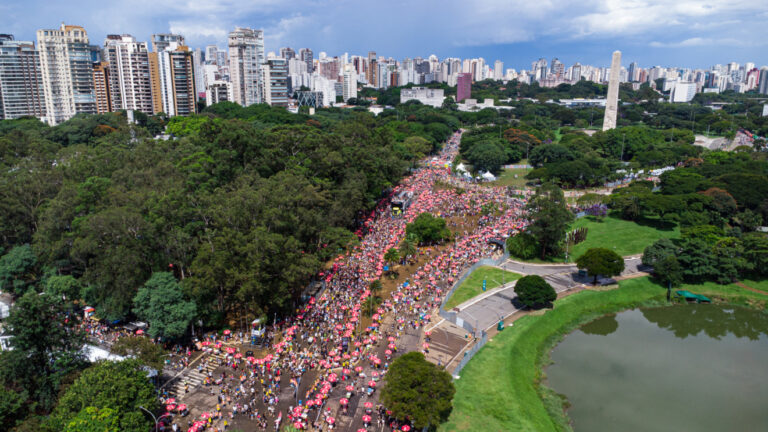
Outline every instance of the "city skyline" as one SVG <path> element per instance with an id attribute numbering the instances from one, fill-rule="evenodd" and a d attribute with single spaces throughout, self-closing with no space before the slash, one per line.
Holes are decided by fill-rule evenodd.
<path id="1" fill-rule="evenodd" d="M 329 55 L 360 54 L 373 50 L 381 55 L 398 59 L 429 56 L 466 58 L 482 57 L 489 61 L 502 60 L 506 68 L 525 69 L 534 59 L 557 57 L 567 65 L 578 62 L 608 67 L 612 50 L 621 50 L 626 63 L 635 61 L 644 67 L 653 66 L 703 68 L 730 62 L 768 64 L 766 29 L 761 24 L 768 16 L 768 5 L 742 1 L 674 2 L 663 0 L 642 0 L 618 5 L 613 2 L 594 1 L 572 2 L 507 2 L 444 1 L 438 9 L 432 1 L 414 5 L 373 2 L 324 2 L 263 0 L 244 4 L 228 0 L 199 1 L 189 0 L 115 2 L 77 1 L 78 6 L 33 1 L 0 5 L 0 13 L 11 18 L 1 32 L 14 34 L 17 40 L 34 40 L 36 29 L 57 27 L 62 21 L 87 28 L 91 40 L 101 41 L 109 34 L 130 34 L 140 41 L 151 41 L 151 34 L 168 32 L 182 34 L 192 48 L 214 44 L 225 50 L 229 33 L 236 25 L 264 30 L 265 51 L 278 53 L 281 47 L 310 48 L 316 53 L 324 51 Z"/>

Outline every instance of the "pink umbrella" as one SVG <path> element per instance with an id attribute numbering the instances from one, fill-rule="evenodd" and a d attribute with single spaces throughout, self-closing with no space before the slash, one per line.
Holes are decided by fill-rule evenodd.
<path id="1" fill-rule="evenodd" d="M 328 381 L 332 383 L 336 382 L 338 377 L 337 376 L 335 373 L 331 373 L 328 378 Z"/>
<path id="2" fill-rule="evenodd" d="M 295 429 L 303 429 L 303 424 L 301 422 L 297 421 L 293 424 L 293 425 Z"/>
<path id="3" fill-rule="evenodd" d="M 176 405 L 172 404 L 170 404 L 166 406 L 166 410 L 168 411 L 172 411 L 177 408 Z"/>
<path id="4" fill-rule="evenodd" d="M 401 429 L 403 432 L 407 432 L 411 430 L 410 426 L 406 425 L 403 425 Z"/>
<path id="5" fill-rule="evenodd" d="M 374 387 L 376 386 L 376 382 L 372 380 L 368 382 L 368 386 L 370 387 Z"/>
<path id="6" fill-rule="evenodd" d="M 183 411 L 187 409 L 187 405 L 185 404 L 179 404 L 177 407 L 177 408 L 179 411 Z"/>
<path id="7" fill-rule="evenodd" d="M 364 422 L 365 423 L 370 423 L 371 421 L 371 416 L 367 415 L 363 415 L 362 418 L 362 419 Z"/>
<path id="8" fill-rule="evenodd" d="M 363 370 L 364 369 L 360 366 L 356 366 L 358 367 L 355 367 L 355 371 L 358 373 L 362 372 Z"/>
<path id="9" fill-rule="evenodd" d="M 174 404 L 176 402 L 175 399 L 176 398 L 170 398 L 166 400 L 166 404 Z"/>
<path id="10" fill-rule="evenodd" d="M 368 409 L 374 408 L 373 407 L 373 403 L 371 402 L 365 402 L 364 405 L 365 408 Z"/>
<path id="11" fill-rule="evenodd" d="M 353 392 L 354 391 L 354 387 L 353 385 L 349 385 L 345 387 L 345 390 L 349 392 Z"/>
<path id="12" fill-rule="evenodd" d="M 329 417 L 325 420 L 329 423 L 327 424 L 333 425 L 335 422 L 335 418 L 333 417 Z"/>
<path id="13" fill-rule="evenodd" d="M 344 398 L 340 399 L 340 404 L 346 406 L 348 403 L 349 402 L 348 399 Z"/>
<path id="14" fill-rule="evenodd" d="M 226 335 L 230 335 L 231 333 L 232 332 L 228 329 L 227 329 L 223 331 L 223 334 Z"/>
<path id="15" fill-rule="evenodd" d="M 234 356 L 235 359 L 239 359 L 243 357 L 244 356 L 240 353 L 236 353 Z"/>

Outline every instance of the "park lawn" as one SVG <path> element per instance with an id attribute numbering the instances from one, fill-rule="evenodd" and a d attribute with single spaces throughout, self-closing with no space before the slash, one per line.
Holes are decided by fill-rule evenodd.
<path id="1" fill-rule="evenodd" d="M 541 369 L 549 360 L 549 352 L 566 335 L 578 326 L 600 316 L 636 307 L 666 305 L 665 290 L 647 277 L 619 281 L 619 289 L 607 291 L 585 291 L 557 300 L 553 309 L 542 315 L 527 315 L 514 322 L 512 326 L 494 336 L 467 365 L 460 373 L 460 378 L 455 381 L 456 391 L 453 402 L 453 409 L 447 422 L 439 426 L 441 432 L 466 431 L 554 431 L 570 430 L 562 406 L 564 400 L 553 391 L 539 384 L 545 377 Z M 700 285 L 685 285 L 679 288 L 702 294 L 709 294 L 719 300 L 741 304 L 743 300 L 759 308 L 765 308 L 766 300 L 759 294 L 731 285 L 704 284 Z"/>
<path id="2" fill-rule="evenodd" d="M 495 181 L 488 184 L 492 186 L 496 186 L 513 187 L 517 189 L 523 189 L 526 185 L 525 175 L 531 170 L 524 168 L 515 168 L 513 169 L 504 169 L 500 174 Z M 516 174 L 518 177 L 514 178 Z"/>
<path id="3" fill-rule="evenodd" d="M 512 281 L 519 279 L 522 275 L 497 268 L 489 266 L 481 266 L 469 275 L 455 291 L 445 304 L 445 309 L 448 310 L 463 303 L 476 296 L 482 293 L 482 283 L 485 278 L 486 282 L 486 289 L 490 290 Z"/>
<path id="4" fill-rule="evenodd" d="M 569 255 L 569 260 L 573 261 L 591 248 L 600 247 L 610 249 L 622 256 L 641 254 L 647 246 L 662 238 L 679 238 L 680 234 L 679 227 L 669 228 L 661 228 L 657 221 L 652 219 L 647 219 L 639 223 L 625 220 L 607 215 L 600 223 L 593 217 L 587 216 L 578 219 L 571 225 L 570 230 L 582 227 L 588 227 L 587 240 L 574 246 Z"/>

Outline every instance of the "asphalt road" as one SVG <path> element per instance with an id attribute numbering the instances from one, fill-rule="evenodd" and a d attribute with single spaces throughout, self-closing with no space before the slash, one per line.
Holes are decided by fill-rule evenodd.
<path id="1" fill-rule="evenodd" d="M 482 330 L 497 324 L 502 319 L 519 310 L 520 305 L 513 301 L 516 296 L 514 289 L 514 283 L 510 283 L 487 297 L 458 306 L 462 309 L 457 316 L 472 326 Z M 552 285 L 556 292 L 562 292 L 583 283 L 591 283 L 592 277 L 578 277 L 578 269 L 575 264 L 549 265 L 538 265 L 508 260 L 500 266 L 510 271 L 526 275 L 536 274 L 542 276 Z M 625 271 L 620 275 L 625 276 L 642 271 L 640 256 L 625 257 Z M 614 281 L 609 278 L 599 278 L 599 283 L 608 284 Z"/>

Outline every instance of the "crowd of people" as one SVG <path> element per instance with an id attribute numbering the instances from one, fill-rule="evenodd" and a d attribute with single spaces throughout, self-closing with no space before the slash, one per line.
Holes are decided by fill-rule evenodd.
<path id="1" fill-rule="evenodd" d="M 413 193 L 413 202 L 400 217 L 391 215 L 388 200 L 383 200 L 364 222 L 364 232 L 359 245 L 347 253 L 336 258 L 331 268 L 322 274 L 327 286 L 317 298 L 312 298 L 291 317 L 273 328 L 269 354 L 262 357 L 246 356 L 236 348 L 211 338 L 200 343 L 206 353 L 202 362 L 218 362 L 216 372 L 209 373 L 204 383 L 206 389 L 218 402 L 187 422 L 187 431 L 224 430 L 236 420 L 249 420 L 263 431 L 273 426 L 277 430 L 288 423 L 298 430 L 332 430 L 338 421 L 333 415 L 363 413 L 355 422 L 365 431 L 370 426 L 385 424 L 392 429 L 407 430 L 411 427 L 390 418 L 385 408 L 375 403 L 380 379 L 386 374 L 390 363 L 398 351 L 429 349 L 428 338 L 419 346 L 402 346 L 400 338 L 407 330 L 422 329 L 431 320 L 445 292 L 466 268 L 494 252 L 493 238 L 505 238 L 521 228 L 524 222 L 520 217 L 523 202 L 506 194 L 503 189 L 461 183 L 461 188 L 435 188 L 436 182 L 457 184 L 451 173 L 450 164 L 457 153 L 461 133 L 456 133 L 443 149 L 440 155 L 408 177 L 393 191 L 393 195 L 405 190 Z M 478 224 L 456 233 L 453 241 L 439 248 L 430 248 L 426 257 L 408 280 L 397 286 L 388 298 L 374 303 L 370 283 L 381 278 L 385 272 L 384 254 L 388 249 L 397 247 L 404 237 L 406 225 L 425 211 L 445 218 L 478 216 Z"/>

